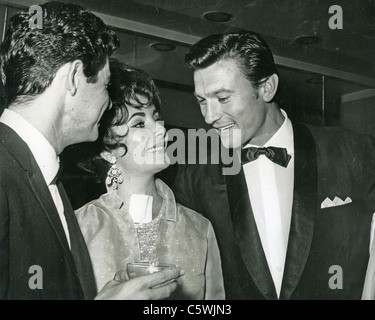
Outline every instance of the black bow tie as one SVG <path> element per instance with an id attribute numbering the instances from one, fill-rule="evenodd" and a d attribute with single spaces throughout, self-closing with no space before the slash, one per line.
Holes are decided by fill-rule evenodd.
<path id="1" fill-rule="evenodd" d="M 242 149 L 241 154 L 241 160 L 243 164 L 245 164 L 254 160 L 258 159 L 259 156 L 263 154 L 264 155 L 273 162 L 281 166 L 286 167 L 287 167 L 288 164 L 291 158 L 291 156 L 287 153 L 287 149 L 283 148 L 272 147 L 260 148 L 253 147 L 250 147 Z"/>

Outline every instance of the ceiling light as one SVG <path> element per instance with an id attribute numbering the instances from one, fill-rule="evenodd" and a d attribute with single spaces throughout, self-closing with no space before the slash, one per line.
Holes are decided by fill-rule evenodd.
<path id="1" fill-rule="evenodd" d="M 159 43 L 154 43 L 150 45 L 150 47 L 157 51 L 162 52 L 167 52 L 174 51 L 176 48 L 176 46 L 172 44 L 168 43 L 157 42 Z"/>
<path id="2" fill-rule="evenodd" d="M 319 36 L 311 35 L 302 35 L 304 36 L 299 36 L 294 39 L 294 41 L 298 43 L 298 44 L 305 45 L 317 44 L 317 43 L 321 42 L 321 38 L 317 37 Z"/>
<path id="3" fill-rule="evenodd" d="M 225 12 L 216 11 L 214 12 L 208 12 L 203 15 L 204 19 L 205 19 L 212 22 L 225 22 L 230 21 L 233 17 L 234 16 L 229 13 Z"/>

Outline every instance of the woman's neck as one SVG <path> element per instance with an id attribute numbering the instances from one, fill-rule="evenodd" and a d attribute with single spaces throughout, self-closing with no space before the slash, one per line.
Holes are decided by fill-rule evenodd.
<path id="1" fill-rule="evenodd" d="M 124 204 L 128 209 L 130 204 L 130 199 L 133 194 L 139 194 L 148 195 L 153 197 L 153 206 L 152 210 L 153 214 L 153 218 L 159 214 L 163 202 L 163 198 L 158 194 L 155 182 L 155 178 L 154 175 L 136 175 L 123 171 L 123 181 L 120 185 L 119 183 L 117 191 L 119 197 L 124 201 Z"/>

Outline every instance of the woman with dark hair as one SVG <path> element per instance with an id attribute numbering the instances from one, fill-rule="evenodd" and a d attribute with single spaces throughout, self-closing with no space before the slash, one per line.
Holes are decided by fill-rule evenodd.
<path id="1" fill-rule="evenodd" d="M 160 116 L 161 103 L 157 89 L 151 77 L 143 71 L 130 66 L 112 62 L 109 92 L 113 105 L 103 116 L 100 125 L 100 153 L 98 159 L 108 173 L 106 178 L 107 192 L 98 199 L 90 202 L 76 211 L 77 217 L 91 256 L 98 290 L 113 276 L 117 270 L 126 269 L 127 264 L 131 262 L 167 263 L 177 265 L 185 270 L 185 275 L 177 280 L 178 287 L 171 298 L 176 299 L 225 299 L 220 256 L 215 236 L 210 222 L 198 213 L 176 203 L 173 193 L 164 182 L 155 178 L 155 174 L 168 167 L 168 157 L 166 151 L 168 138 Z"/>

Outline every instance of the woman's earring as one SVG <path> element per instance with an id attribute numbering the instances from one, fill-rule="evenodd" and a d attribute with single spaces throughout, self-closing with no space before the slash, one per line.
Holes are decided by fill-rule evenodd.
<path id="1" fill-rule="evenodd" d="M 116 164 L 116 157 L 112 155 L 111 155 L 109 160 L 108 161 L 113 164 L 112 165 L 107 173 L 106 184 L 108 188 L 112 188 L 113 190 L 117 190 L 118 186 L 119 183 L 120 185 L 123 181 L 122 172 L 118 166 Z"/>

